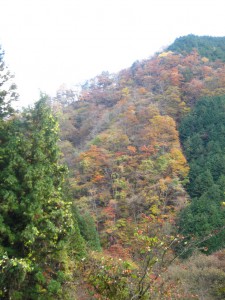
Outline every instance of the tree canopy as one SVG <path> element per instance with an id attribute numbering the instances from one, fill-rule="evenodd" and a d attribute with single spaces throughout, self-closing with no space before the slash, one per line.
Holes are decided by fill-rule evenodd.
<path id="1" fill-rule="evenodd" d="M 225 228 L 225 211 L 222 204 L 225 197 L 224 193 L 225 165 L 225 155 L 223 150 L 225 147 L 224 133 L 225 135 L 225 96 L 219 97 L 205 98 L 198 102 L 192 112 L 181 122 L 180 129 L 180 136 L 186 156 L 190 166 L 190 170 L 189 177 L 190 181 L 187 187 L 188 192 L 192 198 L 190 205 L 182 212 L 180 219 L 180 228 L 183 233 L 190 235 L 192 234 L 199 237 L 204 240 L 209 234 L 213 236 L 203 243 L 210 253 L 211 252 L 220 249 L 225 246 L 224 240 Z"/>
<path id="2" fill-rule="evenodd" d="M 69 261 L 69 244 L 73 245 L 72 253 L 76 256 L 81 256 L 85 254 L 84 245 L 77 224 L 72 216 L 71 203 L 66 199 L 63 192 L 64 188 L 66 170 L 64 166 L 59 163 L 58 134 L 58 125 L 46 103 L 46 99 L 42 99 L 36 103 L 34 108 L 26 110 L 19 118 L 13 119 L 9 122 L 7 132 L 8 139 L 1 148 L 2 159 L 0 163 L 1 172 L 0 177 L 0 197 L 1 237 L 0 242 L 1 258 L 0 263 L 2 270 L 0 285 L 2 299 L 66 299 L 62 293 L 62 284 L 65 279 Z M 13 279 L 9 276 L 13 273 Z"/>
<path id="3" fill-rule="evenodd" d="M 197 50 L 200 55 L 209 59 L 212 61 L 219 60 L 225 61 L 225 57 L 224 53 L 225 49 L 225 37 L 200 36 L 196 36 L 196 35 L 191 34 L 189 35 L 177 38 L 172 45 L 171 45 L 167 48 L 169 51 L 173 51 L 179 53 L 186 54 L 190 53 L 194 50 Z"/>

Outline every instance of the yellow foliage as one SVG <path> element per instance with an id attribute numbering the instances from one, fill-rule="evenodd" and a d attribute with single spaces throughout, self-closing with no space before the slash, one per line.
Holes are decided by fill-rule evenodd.
<path id="1" fill-rule="evenodd" d="M 171 164 L 172 172 L 176 174 L 177 175 L 181 175 L 183 179 L 184 178 L 187 177 L 189 171 L 189 167 L 188 167 L 186 159 L 180 149 L 176 148 L 173 148 L 170 153 L 171 153 L 171 159 L 172 157 Z"/>
<path id="2" fill-rule="evenodd" d="M 162 212 L 161 211 L 157 205 L 153 205 L 150 209 L 151 213 L 154 215 L 158 215 Z"/>
<path id="3" fill-rule="evenodd" d="M 168 57 L 166 56 L 170 55 L 174 53 L 171 51 L 167 51 L 169 52 L 163 52 L 158 55 L 158 57 L 162 58 L 163 57 Z"/>
<path id="4" fill-rule="evenodd" d="M 200 60 L 202 60 L 202 62 L 206 63 L 210 60 L 208 58 L 204 57 Z"/>

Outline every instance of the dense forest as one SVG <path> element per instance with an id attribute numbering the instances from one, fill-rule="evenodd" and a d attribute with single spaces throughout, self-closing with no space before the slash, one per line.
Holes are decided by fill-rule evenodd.
<path id="1" fill-rule="evenodd" d="M 33 107 L 18 112 L 13 110 L 13 103 L 18 97 L 13 77 L 5 65 L 2 50 L 0 58 L 0 169 L 0 300 L 51 300 L 56 299 L 95 300 L 200 299 L 225 299 L 225 152 L 225 38 L 188 35 L 177 40 L 165 50 L 148 59 L 134 62 L 132 66 L 115 74 L 104 72 L 86 81 L 78 91 L 61 87 L 53 99 L 43 94 Z"/>

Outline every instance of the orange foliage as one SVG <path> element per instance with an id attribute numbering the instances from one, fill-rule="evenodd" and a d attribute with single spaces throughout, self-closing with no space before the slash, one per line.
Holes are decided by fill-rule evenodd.
<path id="1" fill-rule="evenodd" d="M 177 86 L 179 86 L 182 80 L 183 80 L 183 76 L 179 73 L 179 71 L 177 67 L 175 67 L 171 69 L 171 84 Z"/>
<path id="2" fill-rule="evenodd" d="M 158 116 L 153 117 L 150 122 L 151 126 L 145 130 L 145 134 L 148 139 L 151 146 L 164 147 L 169 148 L 169 149 L 173 147 L 179 147 L 179 144 L 178 133 L 176 129 L 176 125 L 174 120 L 171 117 L 167 116 L 162 116 L 158 115 Z"/>
<path id="3" fill-rule="evenodd" d="M 104 208 L 103 209 L 103 215 L 104 213 L 107 217 L 107 218 L 111 219 L 115 219 L 116 212 L 115 214 L 116 206 L 116 202 L 114 200 L 110 200 L 108 206 Z"/>
<path id="4" fill-rule="evenodd" d="M 102 175 L 98 173 L 96 174 L 95 174 L 93 178 L 93 182 L 95 182 L 95 183 L 104 181 L 104 175 Z"/>
<path id="5" fill-rule="evenodd" d="M 157 150 L 158 151 L 156 148 L 155 149 L 153 145 L 147 145 L 149 146 L 144 145 L 142 146 L 138 149 L 141 149 L 139 150 L 149 155 L 156 154 Z"/>
<path id="6" fill-rule="evenodd" d="M 118 244 L 113 244 L 115 245 L 111 245 L 106 251 L 105 249 L 105 253 L 113 257 L 120 258 L 126 260 L 130 258 L 130 254 L 129 249 L 123 247 L 122 245 Z"/>
<path id="7" fill-rule="evenodd" d="M 128 149 L 130 153 L 135 154 L 137 151 L 136 147 L 132 146 L 128 146 L 127 149 Z"/>
<path id="8" fill-rule="evenodd" d="M 138 89 L 138 93 L 141 95 L 145 95 L 147 92 L 147 90 L 143 87 L 142 87 Z"/>

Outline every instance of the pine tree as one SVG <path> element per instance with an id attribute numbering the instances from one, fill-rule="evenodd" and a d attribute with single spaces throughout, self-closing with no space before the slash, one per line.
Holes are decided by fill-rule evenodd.
<path id="1" fill-rule="evenodd" d="M 16 86 L 14 82 L 13 84 L 13 76 L 5 64 L 4 59 L 4 53 L 0 45 L 0 120 L 12 113 L 13 111 L 11 104 L 11 102 L 16 100 L 18 96 L 17 92 L 16 91 Z"/>
<path id="2" fill-rule="evenodd" d="M 190 180 L 187 189 L 192 199 L 189 206 L 184 209 L 180 215 L 179 222 L 179 228 L 181 233 L 188 238 L 191 237 L 197 239 L 199 246 L 209 253 L 224 248 L 225 244 L 224 240 L 225 230 L 225 211 L 223 206 L 224 196 L 225 155 L 223 150 L 225 146 L 224 132 L 225 106 L 225 96 L 204 98 L 198 101 L 192 112 L 181 122 L 180 129 L 180 136 L 183 144 L 183 148 L 190 166 L 190 171 L 189 176 Z"/>
<path id="3" fill-rule="evenodd" d="M 0 287 L 1 299 L 48 299 L 66 299 L 62 287 L 68 271 L 68 264 L 69 260 L 68 253 L 72 237 L 78 242 L 78 256 L 84 253 L 84 242 L 80 235 L 78 227 L 74 222 L 71 211 L 71 203 L 64 199 L 63 192 L 66 171 L 65 167 L 59 164 L 59 151 L 57 146 L 58 138 L 58 125 L 46 103 L 47 99 L 43 98 L 35 104 L 34 109 L 30 109 L 24 112 L 22 118 L 12 120 L 8 129 L 8 140 L 2 148 L 2 159 L 0 163 L 1 172 L 0 177 L 0 241 L 2 257 L 0 264 L 2 268 Z M 15 281 L 10 280 L 10 273 L 14 273 Z"/>
<path id="4" fill-rule="evenodd" d="M 101 251 L 101 246 L 98 233 L 96 229 L 96 228 L 93 217 L 87 211 L 84 215 L 80 215 L 74 208 L 74 215 L 75 215 L 78 222 L 79 228 L 80 228 L 80 232 L 82 236 L 86 242 L 87 243 L 87 247 L 95 251 Z"/>

